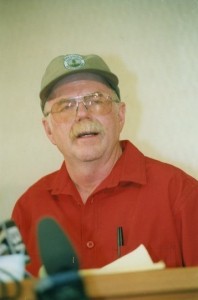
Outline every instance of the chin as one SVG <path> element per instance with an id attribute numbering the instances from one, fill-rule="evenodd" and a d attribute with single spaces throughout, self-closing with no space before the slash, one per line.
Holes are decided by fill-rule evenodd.
<path id="1" fill-rule="evenodd" d="M 81 153 L 77 153 L 79 154 L 75 156 L 78 157 L 79 160 L 83 162 L 91 162 L 97 160 L 102 156 L 101 153 L 102 152 L 96 151 L 81 151 Z"/>
<path id="2" fill-rule="evenodd" d="M 75 147 L 73 147 L 73 153 L 76 158 L 83 162 L 90 162 L 98 159 L 101 158 L 105 150 L 105 146 L 100 142 L 96 142 L 98 143 L 93 143 L 85 144 L 81 143 L 80 145 L 75 145 Z"/>
<path id="3" fill-rule="evenodd" d="M 92 155 L 83 155 L 85 156 L 81 156 L 79 159 L 83 162 L 92 162 L 97 160 L 101 157 L 100 156 Z"/>

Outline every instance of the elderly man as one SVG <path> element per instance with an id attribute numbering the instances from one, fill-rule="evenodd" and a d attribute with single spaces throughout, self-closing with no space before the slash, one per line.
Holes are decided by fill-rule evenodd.
<path id="1" fill-rule="evenodd" d="M 31 258 L 31 262 L 27 269 L 36 276 L 41 264 L 39 257 L 36 235 L 37 222 L 46 216 L 50 216 L 56 219 L 70 238 L 78 254 L 81 268 L 96 268 L 101 267 L 117 259 L 118 255 L 117 246 L 117 230 L 121 227 L 123 238 L 120 255 L 124 255 L 130 252 L 142 244 L 146 247 L 154 262 L 163 260 L 167 267 L 189 266 L 198 265 L 198 182 L 178 168 L 152 159 L 145 156 L 129 141 L 120 141 L 120 136 L 125 120 L 125 105 L 120 98 L 117 76 L 112 73 L 102 58 L 96 55 L 89 55 L 85 56 L 74 54 L 56 57 L 49 65 L 43 77 L 40 94 L 44 129 L 50 141 L 57 147 L 64 157 L 64 162 L 59 170 L 42 178 L 25 192 L 17 202 L 14 208 L 12 216 L 20 230 Z"/>

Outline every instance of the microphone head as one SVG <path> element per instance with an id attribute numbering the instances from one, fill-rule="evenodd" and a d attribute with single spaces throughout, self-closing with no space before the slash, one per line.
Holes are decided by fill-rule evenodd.
<path id="1" fill-rule="evenodd" d="M 0 256 L 3 255 L 22 254 L 24 255 L 26 263 L 30 261 L 30 258 L 28 254 L 24 243 L 23 242 L 22 237 L 18 228 L 13 220 L 7 220 L 1 223 L 0 224 Z"/>
<path id="2" fill-rule="evenodd" d="M 79 263 L 77 255 L 69 239 L 65 234 L 60 225 L 52 218 L 46 217 L 39 222 L 38 227 L 38 239 L 39 249 L 41 260 L 43 264 L 48 275 L 53 275 L 57 273 L 73 270 L 79 270 Z"/>

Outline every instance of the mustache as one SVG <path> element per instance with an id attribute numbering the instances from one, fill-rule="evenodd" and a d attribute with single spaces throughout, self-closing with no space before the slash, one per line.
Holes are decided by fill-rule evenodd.
<path id="1" fill-rule="evenodd" d="M 104 128 L 100 122 L 96 120 L 82 120 L 82 121 L 75 123 L 72 127 L 70 132 L 70 136 L 73 140 L 74 139 L 87 134 L 97 134 L 102 133 L 104 132 Z"/>

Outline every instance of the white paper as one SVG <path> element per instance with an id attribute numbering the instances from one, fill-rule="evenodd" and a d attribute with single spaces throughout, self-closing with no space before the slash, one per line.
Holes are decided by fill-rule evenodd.
<path id="1" fill-rule="evenodd" d="M 15 280 L 21 280 L 24 278 L 25 268 L 25 256 L 21 254 L 11 254 L 13 255 L 8 255 L 0 256 L 0 280 L 4 282 L 7 282 Z"/>
<path id="2" fill-rule="evenodd" d="M 164 269 L 165 267 L 165 263 L 161 261 L 157 263 L 153 263 L 153 262 L 147 250 L 144 245 L 141 244 L 140 246 L 133 251 L 121 257 L 109 264 L 99 269 L 92 269 L 80 270 L 81 275 L 82 274 L 109 274 L 125 272 L 153 270 L 160 269 Z"/>

